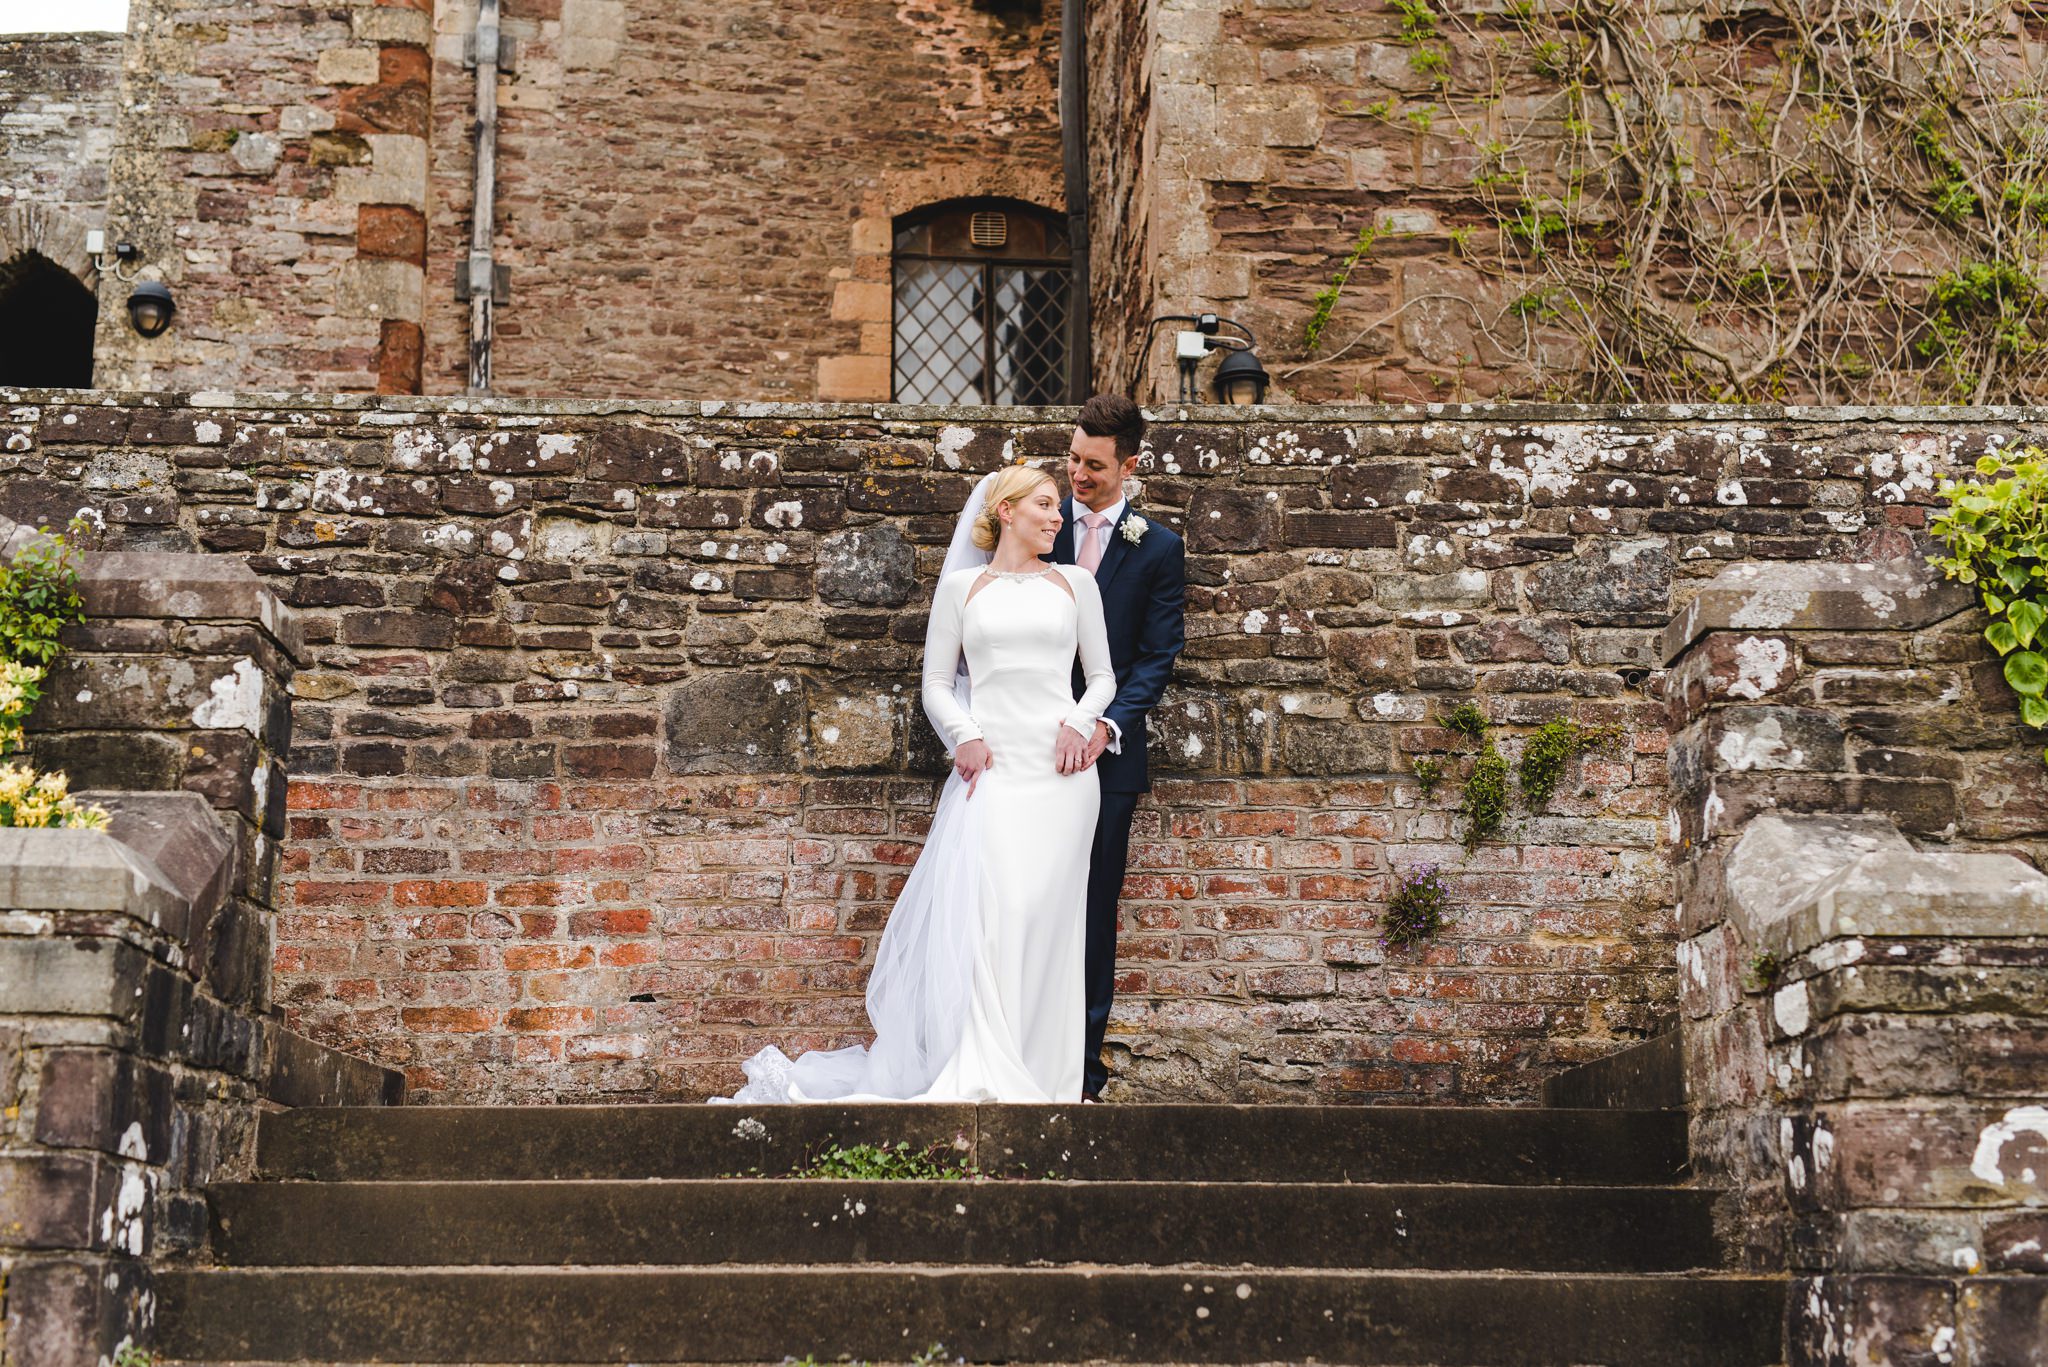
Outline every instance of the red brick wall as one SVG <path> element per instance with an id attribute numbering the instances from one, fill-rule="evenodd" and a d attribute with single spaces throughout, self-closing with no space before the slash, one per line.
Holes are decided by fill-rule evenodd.
<path id="1" fill-rule="evenodd" d="M 862 971 L 927 819 L 938 753 L 914 703 L 925 594 L 972 473 L 1015 453 L 1050 457 L 1068 432 L 979 410 L 921 416 L 826 408 L 506 406 L 487 414 L 329 403 L 195 409 L 72 408 L 32 397 L 14 401 L 0 511 L 22 518 L 93 503 L 123 544 L 203 547 L 246 555 L 302 613 L 315 659 L 299 678 L 277 983 L 295 1029 L 406 1069 L 423 1100 L 698 1096 L 736 1083 L 738 1062 L 764 1042 L 833 1043 L 859 1036 Z M 2021 431 L 2016 418 L 1910 411 L 1835 419 L 1760 411 L 1523 409 L 1433 415 L 1419 410 L 1309 410 L 1252 424 L 1212 409 L 1158 429 L 1139 506 L 1189 535 L 1189 646 L 1155 724 L 1159 790 L 1139 809 L 1113 1042 L 1130 1095 L 1295 1099 L 1527 1099 L 1545 1074 L 1669 1023 L 1674 1012 L 1673 921 L 1665 863 L 1667 775 L 1657 635 L 1699 582 L 1732 559 L 1849 558 L 1907 550 L 1938 473 Z M 1620 743 L 1575 763 L 1546 813 L 1515 808 L 1501 838 L 1464 857 L 1455 805 L 1468 748 L 1431 720 L 1463 698 L 1489 713 L 1511 759 L 1531 726 L 1559 714 L 1624 730 Z M 1375 926 L 1393 871 L 1424 860 L 1446 864 L 1459 914 L 1445 934 L 1416 950 L 1382 951 Z M 1967 824 L 2048 802 L 2040 771 L 1983 774 Z M 1443 758 L 1451 777 L 1426 798 L 1413 775 L 1418 757 Z M 1926 780 L 1902 772 L 1886 786 L 1904 801 Z"/>

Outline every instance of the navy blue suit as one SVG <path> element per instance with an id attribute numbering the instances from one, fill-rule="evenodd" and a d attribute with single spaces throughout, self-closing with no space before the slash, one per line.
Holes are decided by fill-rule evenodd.
<path id="1" fill-rule="evenodd" d="M 1108 1078 L 1100 1054 L 1114 990 L 1118 906 L 1127 865 L 1130 826 L 1140 794 L 1150 789 L 1147 749 L 1147 715 L 1160 701 L 1185 638 L 1185 557 L 1183 540 L 1169 528 L 1148 519 L 1144 534 L 1133 544 L 1123 530 L 1136 511 L 1127 503 L 1117 525 L 1110 528 L 1104 554 L 1095 576 L 1101 595 L 1117 693 L 1103 715 L 1121 730 L 1121 753 L 1103 753 L 1096 763 L 1103 797 L 1092 851 L 1088 886 L 1085 967 L 1087 1012 L 1083 1087 L 1090 1096 L 1099 1092 Z M 1071 497 L 1061 505 L 1065 521 L 1050 555 L 1054 563 L 1076 564 L 1077 509 Z M 1076 697 L 1082 687 L 1077 670 Z"/>

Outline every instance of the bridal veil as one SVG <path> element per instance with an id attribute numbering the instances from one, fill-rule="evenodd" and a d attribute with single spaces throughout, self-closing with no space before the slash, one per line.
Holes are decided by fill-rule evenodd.
<path id="1" fill-rule="evenodd" d="M 774 1045 L 763 1049 L 743 1065 L 748 1082 L 731 1100 L 746 1103 L 858 1098 L 909 1099 L 927 1092 L 962 1037 L 973 986 L 973 959 L 980 935 L 981 870 L 979 812 L 967 801 L 965 783 L 952 771 L 944 784 L 923 849 L 891 911 L 866 992 L 866 1008 L 877 1037 L 872 1045 L 808 1053 L 793 1061 Z M 977 484 L 957 522 L 941 577 L 988 564 L 993 556 L 973 545 L 972 531 L 984 508 L 992 473 Z M 970 699 L 965 656 L 955 663 L 955 692 L 964 708 Z"/>

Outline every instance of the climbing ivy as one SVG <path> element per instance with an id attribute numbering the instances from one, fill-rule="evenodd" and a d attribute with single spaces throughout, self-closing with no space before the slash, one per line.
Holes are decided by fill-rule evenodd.
<path id="1" fill-rule="evenodd" d="M 2048 728 L 2048 644 L 2043 628 L 2048 625 L 2048 452 L 2032 446 L 2002 455 L 1988 455 L 1977 461 L 1975 479 L 1943 481 L 1940 492 L 1949 504 L 1930 524 L 1932 533 L 1949 552 L 1930 561 L 1947 577 L 1975 587 L 1991 621 L 1982 634 L 2003 659 L 2003 678 L 2018 696 L 2023 722 L 2036 729 Z"/>

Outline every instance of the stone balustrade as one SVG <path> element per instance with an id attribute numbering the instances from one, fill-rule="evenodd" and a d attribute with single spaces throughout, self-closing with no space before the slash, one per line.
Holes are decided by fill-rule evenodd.
<path id="1" fill-rule="evenodd" d="M 1793 1361 L 1803 1364 L 2038 1362 L 2048 1274 L 2048 878 L 2001 846 L 2035 832 L 2001 804 L 2001 776 L 2042 762 L 1981 639 L 1972 598 L 1910 559 L 1879 564 L 1732 566 L 1696 595 L 1665 636 L 1673 736 L 1674 841 L 1679 853 L 1680 1000 L 1695 1166 L 1702 1181 L 1729 1190 L 1724 1232 L 1751 1267 L 1791 1269 Z"/>
<path id="2" fill-rule="evenodd" d="M 200 1247 L 208 1235 L 200 1186 L 248 1170 L 259 1107 L 396 1102 L 401 1078 L 284 1029 L 269 988 L 289 711 L 284 701 L 301 646 L 292 617 L 247 569 L 215 557 L 162 553 L 88 554 L 80 578 L 89 620 L 72 629 L 31 724 L 30 757 L 40 767 L 62 768 L 112 815 L 107 831 L 0 829 L 0 1289 L 6 1324 L 0 1350 L 11 1367 L 68 1367 L 105 1359 L 125 1342 L 147 1343 L 152 1307 L 150 1268 Z M 25 530 L 0 522 L 0 548 L 18 549 Z"/>

